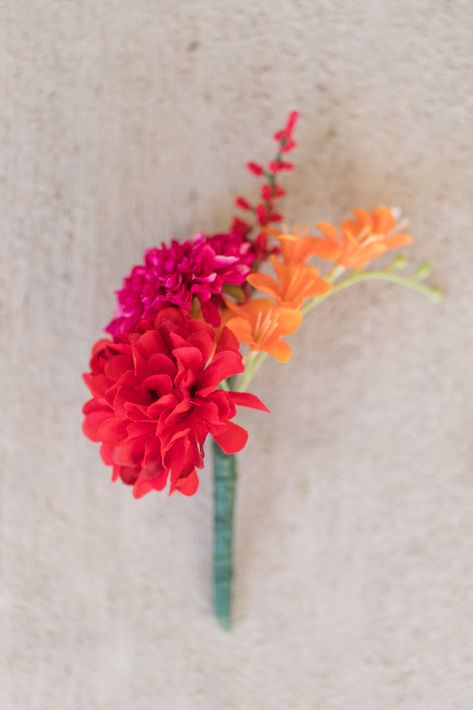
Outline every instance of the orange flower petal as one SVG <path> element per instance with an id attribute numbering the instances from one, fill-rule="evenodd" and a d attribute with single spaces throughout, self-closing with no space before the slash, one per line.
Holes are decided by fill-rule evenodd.
<path id="1" fill-rule="evenodd" d="M 383 243 L 372 243 L 366 246 L 361 245 L 348 233 L 344 233 L 345 243 L 345 247 L 338 262 L 347 269 L 354 269 L 363 267 L 370 261 L 383 254 L 388 250 L 387 246 Z"/>
<path id="2" fill-rule="evenodd" d="M 315 277 L 312 282 L 310 289 L 308 289 L 306 293 L 306 297 L 314 297 L 326 294 L 333 288 L 331 284 L 320 277 Z"/>
<path id="3" fill-rule="evenodd" d="M 240 342 L 251 345 L 253 343 L 252 330 L 251 325 L 249 321 L 241 317 L 234 317 L 229 320 L 226 325 L 234 334 Z"/>
<path id="4" fill-rule="evenodd" d="M 316 226 L 322 233 L 326 239 L 337 244 L 338 245 L 340 240 L 339 239 L 339 234 L 337 228 L 333 225 L 327 222 L 319 222 Z"/>
<path id="5" fill-rule="evenodd" d="M 341 252 L 341 245 L 338 230 L 332 224 L 325 222 L 321 222 L 316 225 L 320 232 L 324 235 L 324 239 L 317 239 L 318 243 L 314 249 L 315 255 L 325 260 L 337 260 Z"/>
<path id="6" fill-rule="evenodd" d="M 277 340 L 268 347 L 267 351 L 269 355 L 270 355 L 280 362 L 284 363 L 288 362 L 292 355 L 292 349 L 290 345 L 286 342 L 282 340 Z"/>
<path id="7" fill-rule="evenodd" d="M 373 231 L 374 225 L 374 221 L 370 213 L 366 210 L 359 208 L 355 208 L 351 211 L 355 214 L 355 220 L 346 220 L 340 224 L 340 228 L 344 231 L 348 231 L 355 236 L 364 230 L 368 233 Z"/>
<path id="8" fill-rule="evenodd" d="M 300 325 L 302 321 L 302 315 L 300 311 L 292 309 L 280 308 L 279 311 L 278 321 L 279 325 L 279 332 L 283 335 L 289 335 L 296 331 Z"/>
<path id="9" fill-rule="evenodd" d="M 250 283 L 253 287 L 259 291 L 266 293 L 272 296 L 276 296 L 278 292 L 278 284 L 276 280 L 272 277 L 266 274 L 260 273 L 250 274 L 247 279 L 248 283 Z"/>
<path id="10" fill-rule="evenodd" d="M 314 267 L 303 265 L 293 265 L 281 263 L 273 259 L 273 265 L 276 271 L 279 281 L 277 289 L 274 294 L 281 306 L 288 308 L 296 309 L 302 304 L 305 299 L 325 293 L 332 287 L 319 276 L 319 271 Z"/>
<path id="11" fill-rule="evenodd" d="M 399 232 L 394 234 L 386 239 L 386 243 L 388 243 L 389 249 L 393 249 L 408 245 L 412 242 L 412 234 Z"/>
<path id="12" fill-rule="evenodd" d="M 382 206 L 375 209 L 372 213 L 373 220 L 374 224 L 374 232 L 386 234 L 394 228 L 396 224 L 396 219 L 394 215 L 390 209 Z"/>

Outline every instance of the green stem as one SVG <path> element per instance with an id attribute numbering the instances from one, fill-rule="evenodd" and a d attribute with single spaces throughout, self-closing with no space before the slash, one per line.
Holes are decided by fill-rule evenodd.
<path id="1" fill-rule="evenodd" d="M 442 300 L 443 296 L 442 292 L 438 289 L 420 282 L 412 278 L 405 277 L 397 274 L 386 271 L 369 271 L 355 273 L 346 279 L 335 284 L 331 290 L 327 293 L 309 300 L 301 309 L 304 315 L 329 297 L 340 291 L 353 285 L 364 281 L 377 280 L 388 281 L 400 285 L 428 296 L 434 302 L 438 302 Z"/>
<path id="2" fill-rule="evenodd" d="M 380 280 L 391 282 L 403 286 L 427 296 L 434 302 L 440 302 L 443 298 L 443 294 L 441 290 L 435 287 L 427 285 L 419 281 L 412 277 L 404 277 L 398 274 L 387 271 L 368 271 L 366 272 L 356 272 L 344 280 L 334 284 L 333 288 L 325 294 L 311 299 L 301 308 L 301 312 L 305 315 L 318 305 L 336 293 L 363 281 Z M 254 353 L 253 358 L 249 361 L 239 384 L 238 391 L 245 391 L 249 385 L 267 355 L 265 352 Z M 325 278 L 331 282 L 339 276 L 341 272 L 337 266 Z"/>
<path id="3" fill-rule="evenodd" d="M 265 352 L 255 352 L 250 353 L 250 358 L 246 365 L 245 370 L 241 378 L 237 391 L 244 392 L 255 375 L 267 355 Z"/>
<path id="4" fill-rule="evenodd" d="M 215 613 L 222 627 L 228 630 L 231 628 L 233 557 L 233 540 L 235 496 L 237 472 L 236 459 L 235 455 L 225 454 L 215 441 L 213 441 L 214 507 L 214 566 L 213 570 L 214 594 L 214 607 Z"/>

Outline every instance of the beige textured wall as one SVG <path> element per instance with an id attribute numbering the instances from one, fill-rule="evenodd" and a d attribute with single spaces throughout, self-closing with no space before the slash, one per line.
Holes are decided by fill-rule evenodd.
<path id="1" fill-rule="evenodd" d="M 473 152 L 472 145 L 473 10 L 469 1 L 242 0 L 179 2 L 172 0 L 6 0 L 0 1 L 2 45 L 0 73 L 2 273 L 2 362 L 1 645 L 0 708 L 30 710 L 471 710 L 473 705 L 472 257 Z M 242 414 L 252 438 L 242 458 L 238 508 L 236 628 L 227 636 L 215 624 L 210 610 L 211 480 L 205 473 L 196 499 L 150 495 L 136 503 L 125 486 L 111 486 L 94 446 L 80 435 L 80 407 L 87 393 L 80 380 L 91 344 L 112 312 L 112 292 L 147 244 L 227 225 L 233 196 L 254 186 L 242 164 L 269 155 L 271 133 L 293 107 L 301 110 L 297 173 L 290 177 L 287 215 L 304 220 L 338 219 L 353 205 L 398 204 L 410 215 L 417 238 L 410 254 L 435 261 L 435 280 L 449 293 L 446 302 L 436 308 L 420 297 L 386 285 L 368 284 L 329 301 L 294 339 L 296 354 L 288 366 L 269 364 L 253 387 L 272 408 L 272 415 Z"/>

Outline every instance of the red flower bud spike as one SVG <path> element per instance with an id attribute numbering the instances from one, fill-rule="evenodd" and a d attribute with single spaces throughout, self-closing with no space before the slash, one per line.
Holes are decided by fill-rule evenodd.
<path id="1" fill-rule="evenodd" d="M 275 200 L 284 196 L 285 192 L 277 183 L 277 177 L 279 173 L 292 170 L 294 167 L 293 163 L 283 160 L 282 156 L 292 151 L 297 146 L 292 137 L 299 116 L 298 112 L 292 111 L 289 115 L 284 127 L 274 133 L 274 138 L 278 144 L 278 150 L 276 156 L 268 165 L 268 169 L 264 169 L 262 165 L 253 161 L 247 162 L 247 168 L 253 175 L 266 179 L 260 190 L 262 202 L 254 208 L 246 198 L 239 196 L 235 201 L 236 206 L 246 211 L 251 210 L 255 213 L 257 226 L 264 227 L 271 223 L 283 221 L 283 215 L 275 206 Z M 256 255 L 255 266 L 261 261 L 268 258 L 270 254 L 274 252 L 274 248 L 268 248 L 266 235 L 264 240 L 258 238 L 253 242 Z M 264 250 L 261 249 L 264 243 Z"/>

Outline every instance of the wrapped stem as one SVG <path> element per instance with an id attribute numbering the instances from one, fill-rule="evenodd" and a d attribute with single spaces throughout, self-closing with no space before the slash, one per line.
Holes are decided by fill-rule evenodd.
<path id="1" fill-rule="evenodd" d="M 213 441 L 214 507 L 214 548 L 213 571 L 214 595 L 214 607 L 215 613 L 221 625 L 226 629 L 231 629 L 232 584 L 233 572 L 233 540 L 235 495 L 237 470 L 236 463 L 236 456 L 225 454 L 215 441 Z"/>

